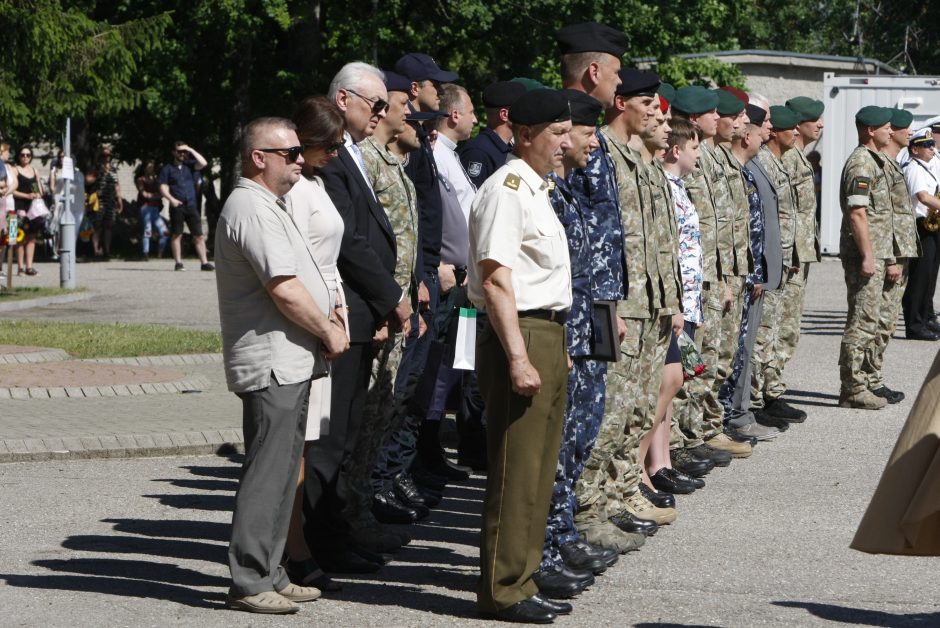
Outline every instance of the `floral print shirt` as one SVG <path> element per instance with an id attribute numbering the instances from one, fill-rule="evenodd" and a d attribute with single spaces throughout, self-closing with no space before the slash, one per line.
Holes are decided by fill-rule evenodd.
<path id="1" fill-rule="evenodd" d="M 703 322 L 702 290 L 703 272 L 703 262 L 699 219 L 698 214 L 686 191 L 683 180 L 667 172 L 666 175 L 673 189 L 674 206 L 678 231 L 678 259 L 681 272 L 683 316 L 686 321 L 698 324 Z"/>

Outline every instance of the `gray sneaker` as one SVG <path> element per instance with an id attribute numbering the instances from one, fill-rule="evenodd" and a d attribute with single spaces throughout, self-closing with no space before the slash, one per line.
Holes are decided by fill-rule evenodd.
<path id="1" fill-rule="evenodd" d="M 780 435 L 780 430 L 774 427 L 765 426 L 755 422 L 742 427 L 736 428 L 734 431 L 741 436 L 753 438 L 759 441 L 771 440 Z"/>

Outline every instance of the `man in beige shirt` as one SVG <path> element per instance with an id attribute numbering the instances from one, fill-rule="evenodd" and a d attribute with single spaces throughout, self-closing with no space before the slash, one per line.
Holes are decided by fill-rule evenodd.
<path id="1" fill-rule="evenodd" d="M 570 605 L 557 604 L 541 597 L 532 576 L 539 566 L 559 449 L 566 396 L 567 362 L 564 322 L 571 303 L 571 272 L 565 233 L 550 204 L 546 176 L 561 164 L 564 151 L 569 147 L 570 111 L 567 99 L 557 90 L 538 89 L 521 96 L 509 113 L 514 126 L 515 154 L 482 185 L 472 204 L 469 226 L 470 244 L 469 297 L 487 312 L 488 322 L 478 339 L 477 354 L 479 386 L 487 409 L 488 474 L 483 509 L 481 544 L 481 577 L 477 603 L 483 615 L 509 621 L 545 622 L 553 620 L 558 612 L 570 612 Z"/>

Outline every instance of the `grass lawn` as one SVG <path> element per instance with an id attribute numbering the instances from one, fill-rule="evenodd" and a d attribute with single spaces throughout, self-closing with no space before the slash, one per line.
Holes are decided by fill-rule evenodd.
<path id="1" fill-rule="evenodd" d="M 0 320 L 0 344 L 6 344 L 60 348 L 77 358 L 131 357 L 139 356 L 202 353 L 221 352 L 221 335 L 217 332 L 185 329 L 161 325 L 69 323 L 23 320 Z"/>
<path id="2" fill-rule="evenodd" d="M 11 291 L 6 291 L 6 284 L 4 280 L 0 294 L 0 303 L 22 300 L 65 295 L 80 292 L 84 292 L 85 288 L 81 287 L 74 289 L 67 289 L 52 287 L 22 287 L 14 286 Z"/>

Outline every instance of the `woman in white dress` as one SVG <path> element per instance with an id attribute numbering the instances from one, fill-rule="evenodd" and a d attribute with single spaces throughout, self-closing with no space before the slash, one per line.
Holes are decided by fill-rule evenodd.
<path id="1" fill-rule="evenodd" d="M 304 148 L 303 175 L 288 194 L 290 212 L 299 230 L 308 237 L 311 251 L 336 305 L 334 314 L 348 330 L 345 301 L 337 264 L 344 227 L 343 221 L 325 190 L 317 172 L 337 155 L 343 144 L 344 120 L 341 112 L 333 102 L 323 97 L 308 97 L 301 102 L 293 117 L 299 138 Z M 315 563 L 304 539 L 302 517 L 304 464 L 301 468 L 287 542 L 288 560 L 286 566 L 289 575 L 295 584 L 318 587 L 322 590 L 339 590 L 339 586 L 329 579 Z M 331 378 L 327 376 L 313 381 L 311 387 L 305 439 L 308 443 L 328 433 L 331 396 Z M 309 448 L 305 445 L 304 452 L 305 457 Z"/>

